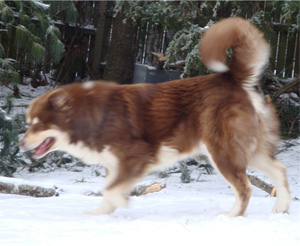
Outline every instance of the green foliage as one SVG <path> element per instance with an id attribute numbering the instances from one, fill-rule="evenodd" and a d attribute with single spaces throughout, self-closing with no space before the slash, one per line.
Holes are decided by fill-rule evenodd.
<path id="1" fill-rule="evenodd" d="M 49 12 L 50 15 L 53 20 L 60 20 L 66 23 L 73 24 L 75 24 L 77 20 L 78 16 L 78 12 L 75 6 L 73 1 L 45 1 L 45 3 L 47 3 L 50 5 Z"/>
<path id="2" fill-rule="evenodd" d="M 14 21 L 14 17 L 13 15 L 14 13 L 12 9 L 3 2 L 0 4 L 1 12 L 1 20 L 2 20 L 7 23 L 10 23 Z"/>
<path id="3" fill-rule="evenodd" d="M 44 59 L 45 49 L 41 44 L 34 42 L 33 43 L 31 49 L 30 56 L 32 57 L 33 61 L 34 61 L 38 64 L 42 63 L 43 59 Z M 57 61 L 57 57 L 56 57 L 52 60 Z"/>
<path id="4" fill-rule="evenodd" d="M 18 139 L 18 135 L 17 126 L 15 122 L 6 116 L 6 113 L 2 110 L 0 108 L 0 175 L 11 176 L 12 176 L 12 173 L 16 170 L 16 166 L 18 162 L 18 157 L 17 155 L 19 151 L 18 144 L 17 146 Z"/>
<path id="5" fill-rule="evenodd" d="M 202 3 L 199 1 L 190 1 L 186 0 L 176 1 L 138 1 L 119 1 L 116 3 L 115 10 L 116 14 L 123 9 L 128 19 L 131 19 L 133 22 L 142 24 L 143 25 L 150 24 L 151 27 L 156 26 L 161 26 L 168 31 L 176 32 L 182 29 L 190 26 L 194 24 L 199 24 L 200 26 L 207 23 L 209 20 L 202 15 L 202 4 L 212 5 L 215 6 L 214 2 Z"/>
<path id="6" fill-rule="evenodd" d="M 5 54 L 3 46 L 0 44 L 0 58 L 3 58 Z M 1 31 L 1 30 L 0 29 L 0 31 Z"/>
<path id="7" fill-rule="evenodd" d="M 16 73 L 23 74 L 30 72 L 34 74 L 42 69 L 45 73 L 50 64 L 58 64 L 63 56 L 65 50 L 61 38 L 60 30 L 55 25 L 54 19 L 56 14 L 60 16 L 62 20 L 71 23 L 76 23 L 77 11 L 73 1 L 51 1 L 47 4 L 37 0 L 21 0 L 19 1 L 0 1 L 0 20 L 2 21 L 0 25 L 0 58 L 2 59 L 0 62 L 0 75 L 1 83 L 7 84 L 22 80 L 21 75 L 17 76 Z"/>
<path id="8" fill-rule="evenodd" d="M 278 10 L 280 10 L 280 17 L 279 22 L 288 24 L 290 27 L 291 31 L 299 31 L 300 23 L 300 2 L 298 1 L 272 1 L 271 3 L 270 1 L 271 9 L 267 14 L 268 17 L 271 18 L 275 15 L 277 14 L 278 16 Z"/>
<path id="9" fill-rule="evenodd" d="M 53 62 L 57 64 L 59 61 L 63 52 L 64 52 L 64 45 L 60 40 L 60 32 L 58 28 L 54 26 L 49 26 L 46 32 L 47 42 L 49 45 L 50 49 L 49 51 L 52 55 Z"/>
<path id="10" fill-rule="evenodd" d="M 76 23 L 77 18 L 78 14 L 77 10 L 74 4 L 69 1 L 68 0 L 68 5 L 66 17 L 65 21 L 68 23 L 72 23 L 72 24 Z"/>
<path id="11" fill-rule="evenodd" d="M 187 29 L 179 30 L 174 36 L 173 40 L 170 42 L 166 51 L 166 59 L 165 68 L 168 68 L 171 62 L 175 62 L 185 57 L 186 67 L 185 65 L 183 76 L 187 76 L 190 77 L 205 73 L 206 68 L 202 65 L 199 53 L 199 45 L 201 36 L 204 31 L 204 28 L 202 28 L 197 25 L 192 25 Z"/>
<path id="12" fill-rule="evenodd" d="M 20 79 L 19 73 L 15 71 L 15 69 L 14 65 L 16 64 L 16 60 L 9 58 L 0 58 L 0 83 L 7 85 L 11 83 L 15 84 L 19 83 Z"/>

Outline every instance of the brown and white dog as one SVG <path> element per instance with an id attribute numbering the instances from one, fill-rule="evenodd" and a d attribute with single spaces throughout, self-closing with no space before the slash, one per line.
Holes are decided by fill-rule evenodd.
<path id="1" fill-rule="evenodd" d="M 285 167 L 274 156 L 278 139 L 278 122 L 272 105 L 266 102 L 255 88 L 259 83 L 259 78 L 269 58 L 270 48 L 260 31 L 247 21 L 240 18 L 231 18 L 219 22 L 206 31 L 201 43 L 200 51 L 203 63 L 210 69 L 218 73 L 157 84 L 120 85 L 102 82 L 88 82 L 81 84 L 73 84 L 52 90 L 34 100 L 28 108 L 27 117 L 29 128 L 20 143 L 22 150 L 32 150 L 35 157 L 39 158 L 54 150 L 65 151 L 89 164 L 102 164 L 108 172 L 104 189 L 102 206 L 89 214 L 109 214 L 119 207 L 126 207 L 128 202 L 126 194 L 142 177 L 150 171 L 171 165 L 180 160 L 200 154 L 206 154 L 214 166 L 229 183 L 235 192 L 236 201 L 233 207 L 227 214 L 231 216 L 239 216 L 244 214 L 253 190 L 246 174 L 247 167 L 256 169 L 266 174 L 276 186 L 277 200 L 273 212 L 288 212 L 290 197 Z M 225 51 L 232 48 L 232 57 L 229 63 L 225 65 L 226 55 Z"/>

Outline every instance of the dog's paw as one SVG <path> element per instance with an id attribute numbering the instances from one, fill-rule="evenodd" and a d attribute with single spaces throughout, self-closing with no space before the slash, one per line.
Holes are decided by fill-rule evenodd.
<path id="1" fill-rule="evenodd" d="M 93 216 L 100 215 L 106 215 L 110 214 L 115 211 L 116 207 L 112 205 L 107 203 L 103 203 L 100 207 L 95 210 L 89 212 L 85 212 L 82 214 L 87 215 L 95 215 Z"/>
<path id="2" fill-rule="evenodd" d="M 129 198 L 126 196 L 116 196 L 118 197 L 114 197 L 113 202 L 114 205 L 118 207 L 124 208 L 128 208 L 129 204 Z"/>
<path id="3" fill-rule="evenodd" d="M 239 214 L 238 214 L 232 211 L 224 211 L 226 212 L 221 212 L 215 215 L 218 216 L 222 216 L 223 215 L 229 217 L 233 217 L 244 216 Z"/>
<path id="4" fill-rule="evenodd" d="M 83 211 L 83 215 L 90 215 L 94 216 L 101 215 L 108 215 L 112 213 L 115 209 L 111 209 L 109 210 L 101 209 L 101 207 L 97 209 L 92 211 L 84 212 Z"/>
<path id="5" fill-rule="evenodd" d="M 100 214 L 94 211 L 96 211 L 96 210 L 93 211 L 85 212 L 82 213 L 82 215 L 92 215 L 95 216 Z"/>
<path id="6" fill-rule="evenodd" d="M 279 206 L 276 204 L 273 209 L 272 211 L 274 214 L 279 213 L 288 213 L 289 207 L 288 203 L 280 206 Z"/>
<path id="7" fill-rule="evenodd" d="M 231 215 L 230 212 L 226 211 L 228 212 L 220 212 L 215 215 L 218 216 L 222 216 L 233 217 L 235 217 Z"/>
<path id="8" fill-rule="evenodd" d="M 291 199 L 290 195 L 287 193 L 285 196 L 279 198 L 282 198 L 280 199 L 278 198 L 280 197 L 278 197 L 275 205 L 272 211 L 274 213 L 288 213 L 289 206 Z"/>

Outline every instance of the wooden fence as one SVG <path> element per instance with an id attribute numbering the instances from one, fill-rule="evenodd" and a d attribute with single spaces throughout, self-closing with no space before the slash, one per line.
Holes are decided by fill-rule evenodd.
<path id="1" fill-rule="evenodd" d="M 270 41 L 272 49 L 271 68 L 275 75 L 282 78 L 292 78 L 299 75 L 299 45 L 300 41 L 299 36 L 299 32 L 290 32 L 288 26 L 279 24 L 274 24 L 274 33 L 273 37 Z M 172 40 L 172 34 L 168 33 L 162 28 L 156 27 L 151 29 L 147 24 L 146 26 L 137 28 L 138 40 L 137 44 L 136 63 L 151 65 L 154 59 L 155 59 L 151 52 L 165 52 L 169 42 Z M 86 58 L 89 63 L 92 63 L 92 57 L 94 53 L 96 29 L 92 27 L 88 28 L 80 28 L 78 31 L 83 38 L 89 41 L 86 48 L 87 52 Z M 113 18 L 108 17 L 105 21 L 104 39 L 101 56 L 101 63 L 105 63 L 105 57 L 110 44 L 112 29 L 113 31 Z M 67 34 L 62 30 L 65 36 Z"/>
<path id="2" fill-rule="evenodd" d="M 66 46 L 66 54 L 72 50 L 82 56 L 81 61 L 77 66 L 76 72 L 72 78 L 66 78 L 66 80 L 71 81 L 76 77 L 84 78 L 88 74 L 92 75 L 95 68 L 99 68 L 100 64 L 105 64 L 105 59 L 111 40 L 111 36 L 114 26 L 114 22 L 111 15 L 102 15 L 104 25 L 102 25 L 103 32 L 102 33 L 103 37 L 101 47 L 97 41 L 97 26 L 99 27 L 99 20 L 97 25 L 96 18 L 91 19 L 84 27 L 78 27 L 69 25 L 65 25 L 58 22 L 56 24 L 59 28 L 62 34 L 62 39 Z M 277 76 L 284 78 L 292 78 L 299 75 L 299 40 L 300 42 L 299 32 L 290 32 L 289 27 L 281 24 L 277 25 L 273 24 L 275 33 L 274 37 L 270 40 L 272 48 L 271 68 Z M 152 51 L 159 52 L 165 52 L 169 42 L 172 40 L 172 33 L 167 33 L 164 29 L 159 27 L 151 28 L 147 24 L 146 26 L 137 28 L 137 44 L 136 62 L 144 64 L 151 65 L 153 61 L 154 57 L 151 53 Z M 15 60 L 20 52 L 12 47 L 13 42 L 8 43 L 10 52 L 9 57 Z M 63 65 L 68 69 L 72 67 L 74 61 L 69 61 L 71 64 L 60 64 L 59 66 Z M 23 56 L 24 61 L 19 60 L 19 64 L 26 64 L 29 57 Z M 96 59 L 99 50 L 101 48 L 101 56 Z M 48 72 L 54 67 L 48 66 L 46 72 Z M 61 74 L 68 74 L 67 71 L 62 71 Z M 83 3 L 90 3 L 89 0 Z M 92 8 L 95 6 L 89 6 Z"/>
<path id="3" fill-rule="evenodd" d="M 292 78 L 299 74 L 299 36 L 299 32 L 289 32 L 289 27 L 285 25 L 281 24 L 275 24 L 273 25 L 275 33 L 274 37 L 271 41 L 272 53 L 272 57 L 271 64 L 275 74 L 280 77 L 287 78 Z"/>

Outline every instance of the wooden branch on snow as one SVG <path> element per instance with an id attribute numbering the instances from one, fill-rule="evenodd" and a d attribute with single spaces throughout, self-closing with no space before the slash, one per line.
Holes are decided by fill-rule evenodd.
<path id="1" fill-rule="evenodd" d="M 136 196 L 145 195 L 151 193 L 158 192 L 165 188 L 166 188 L 166 184 L 162 182 L 156 182 L 149 185 L 141 185 L 136 187 L 131 191 L 129 195 L 132 196 Z"/>
<path id="2" fill-rule="evenodd" d="M 248 175 L 250 181 L 252 185 L 253 185 L 265 191 L 270 194 L 271 197 L 275 197 L 276 196 L 276 192 L 275 187 L 265 182 L 257 177 L 252 175 Z"/>
<path id="3" fill-rule="evenodd" d="M 52 188 L 45 188 L 37 186 L 28 185 L 24 184 L 17 185 L 9 183 L 0 182 L 0 193 L 9 194 L 13 194 L 29 196 L 36 197 L 45 197 L 58 196 L 59 194 L 56 189 Z"/>
<path id="4" fill-rule="evenodd" d="M 162 182 L 156 182 L 149 185 L 140 185 L 135 187 L 129 192 L 129 196 L 138 196 L 145 195 L 151 193 L 158 192 L 165 188 L 166 186 L 166 184 Z M 96 192 L 98 193 L 93 192 L 89 192 L 85 194 L 89 196 L 102 196 L 102 192 Z"/>

